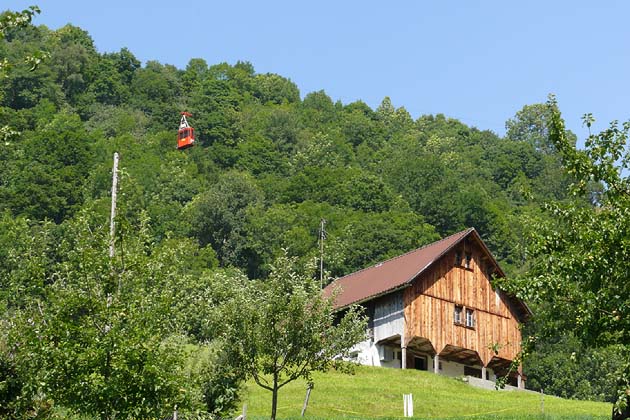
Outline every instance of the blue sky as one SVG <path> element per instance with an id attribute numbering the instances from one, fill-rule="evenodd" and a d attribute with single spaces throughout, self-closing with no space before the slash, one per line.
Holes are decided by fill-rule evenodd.
<path id="1" fill-rule="evenodd" d="M 109 0 L 105 2 L 64 0 L 3 0 L 1 9 L 22 9 L 33 3 L 40 6 L 42 13 L 34 22 L 55 29 L 69 22 L 88 31 L 100 52 L 111 52 L 127 46 L 141 61 L 154 60 L 184 68 L 190 58 L 203 58 L 209 63 L 250 61 L 259 73 L 273 72 L 289 78 L 297 84 L 302 94 L 323 89 L 335 100 L 349 103 L 360 99 L 374 108 L 388 95 L 396 107 L 404 106 L 415 119 L 420 115 L 442 113 L 476 127 L 504 134 L 504 125 L 523 105 L 545 101 L 548 93 L 555 93 L 568 126 L 582 139 L 586 135 L 580 119 L 584 113 L 591 112 L 597 120 L 596 129 L 602 129 L 613 119 L 630 120 L 630 2 L 624 1 L 432 1 L 273 1 L 213 1 Z"/>

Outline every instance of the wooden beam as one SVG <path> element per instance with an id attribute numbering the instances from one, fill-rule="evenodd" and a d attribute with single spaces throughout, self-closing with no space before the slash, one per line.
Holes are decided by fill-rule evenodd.
<path id="1" fill-rule="evenodd" d="M 442 355 L 446 357 L 453 357 L 453 356 L 470 350 L 468 349 L 450 347 L 455 349 L 454 351 L 448 352 L 446 353 L 442 352 Z"/>

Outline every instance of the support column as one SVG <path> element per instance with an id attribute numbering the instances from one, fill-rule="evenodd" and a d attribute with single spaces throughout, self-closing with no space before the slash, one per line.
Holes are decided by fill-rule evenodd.
<path id="1" fill-rule="evenodd" d="M 481 370 L 481 375 L 483 380 L 486 380 L 487 378 L 486 366 L 484 365 Z"/>
<path id="2" fill-rule="evenodd" d="M 402 369 L 406 369 L 407 367 L 407 347 L 405 346 L 401 346 L 401 367 Z"/>
<path id="3" fill-rule="evenodd" d="M 523 389 L 523 386 L 522 375 L 519 373 L 517 377 L 517 388 L 519 389 Z"/>
<path id="4" fill-rule="evenodd" d="M 439 374 L 439 356 L 437 353 L 434 357 L 434 372 L 435 374 Z"/>
<path id="5" fill-rule="evenodd" d="M 402 320 L 401 343 L 401 368 L 406 370 L 407 366 L 407 349 L 406 326 L 406 320 L 404 311 L 403 309 Z"/>

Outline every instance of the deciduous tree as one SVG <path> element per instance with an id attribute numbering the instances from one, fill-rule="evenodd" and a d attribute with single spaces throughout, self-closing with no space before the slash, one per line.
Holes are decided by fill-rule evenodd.
<path id="1" fill-rule="evenodd" d="M 248 288 L 250 309 L 244 309 L 239 333 L 233 338 L 233 344 L 241 353 L 247 372 L 257 384 L 272 393 L 271 420 L 276 419 L 279 389 L 298 378 L 304 378 L 312 384 L 311 372 L 326 370 L 334 365 L 340 366 L 340 359 L 347 354 L 353 344 L 362 340 L 366 330 L 366 323 L 358 309 L 352 308 L 340 316 L 334 312 L 332 298 L 323 296 L 319 284 L 308 272 L 297 267 L 294 259 L 282 256 L 274 264 L 268 280 L 251 282 Z"/>
<path id="2" fill-rule="evenodd" d="M 575 199 L 567 203 L 549 203 L 544 208 L 551 217 L 535 219 L 530 240 L 530 255 L 534 264 L 530 273 L 519 285 L 522 293 L 533 300 L 554 303 L 546 306 L 552 312 L 546 315 L 555 320 L 554 327 L 574 332 L 584 342 L 593 346 L 617 345 L 624 346 L 625 370 L 618 383 L 617 410 L 627 409 L 630 390 L 630 348 L 630 283 L 627 278 L 630 271 L 630 184 L 630 154 L 628 148 L 629 123 L 619 124 L 614 120 L 608 128 L 599 133 L 593 133 L 585 140 L 585 150 L 579 150 L 567 134 L 555 99 L 551 97 L 547 105 L 550 118 L 550 139 L 562 158 L 563 165 L 574 180 L 569 190 Z M 593 204 L 583 198 L 588 196 L 594 181 L 604 186 L 603 193 Z M 584 121 L 589 130 L 593 120 L 588 114 Z"/>

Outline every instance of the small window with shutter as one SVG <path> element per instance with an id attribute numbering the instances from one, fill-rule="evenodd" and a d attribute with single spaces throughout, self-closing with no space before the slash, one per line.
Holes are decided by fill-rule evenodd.
<path id="1" fill-rule="evenodd" d="M 474 314 L 474 310 L 467 308 L 466 311 L 466 327 L 473 328 L 475 327 L 475 321 Z"/>
<path id="2" fill-rule="evenodd" d="M 463 324 L 463 307 L 459 305 L 455 305 L 454 310 L 454 323 L 457 324 Z"/>

